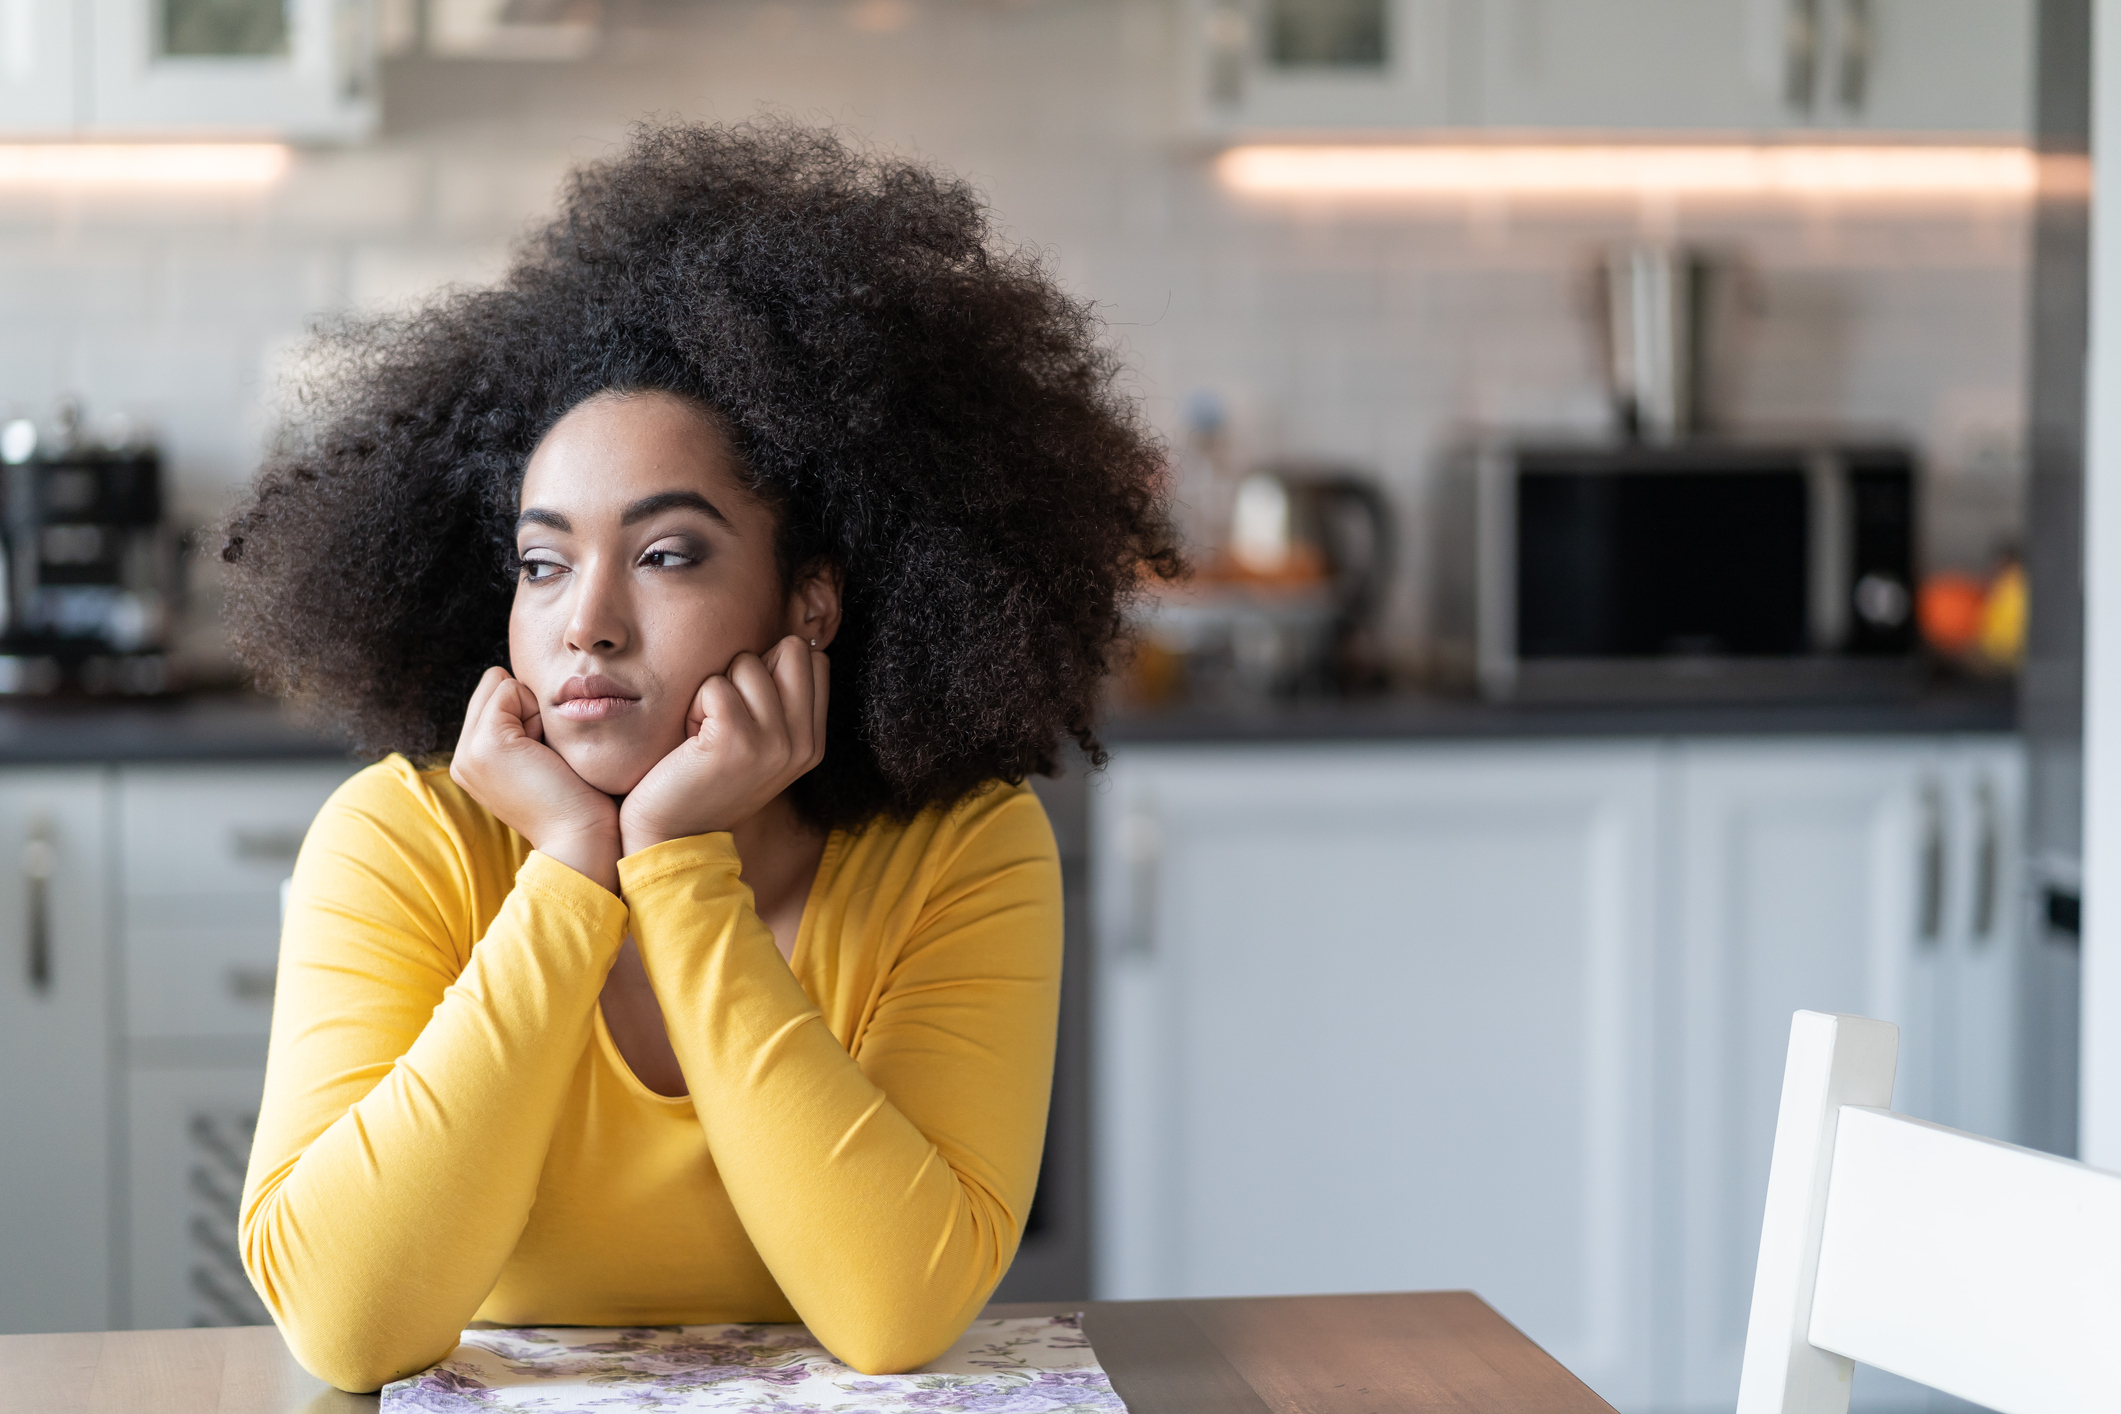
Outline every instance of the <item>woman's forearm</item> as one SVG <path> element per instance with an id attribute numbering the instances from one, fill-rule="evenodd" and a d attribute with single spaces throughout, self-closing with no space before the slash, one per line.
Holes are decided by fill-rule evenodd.
<path id="1" fill-rule="evenodd" d="M 490 1289 L 525 1224 L 558 1113 L 590 1033 L 598 992 L 625 930 L 625 909 L 618 899 L 552 859 L 534 853 L 461 973 L 452 980 L 435 970 L 433 945 L 406 936 L 404 917 L 299 874 L 284 945 L 268 1079 L 242 1212 L 244 1263 L 300 1360 L 341 1389 L 370 1390 L 445 1356 Z"/>
<path id="2" fill-rule="evenodd" d="M 634 932 L 721 1178 L 753 1242 L 791 1303 L 830 1350 L 867 1373 L 912 1368 L 940 1353 L 978 1311 L 1014 1255 L 1036 1174 L 1050 1076 L 1059 958 L 1057 876 L 1004 881 L 1003 894 L 958 928 L 944 928 L 898 970 L 897 985 L 869 1021 L 858 1064 L 841 1045 L 782 960 L 743 888 L 727 835 L 672 843 L 621 863 Z M 1052 908 L 1025 901 L 1052 893 Z"/>

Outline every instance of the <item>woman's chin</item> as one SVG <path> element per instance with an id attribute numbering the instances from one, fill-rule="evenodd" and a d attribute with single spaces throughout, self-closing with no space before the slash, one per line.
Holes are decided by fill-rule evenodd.
<path id="1" fill-rule="evenodd" d="M 623 797 L 632 791 L 661 758 L 661 754 L 644 752 L 618 752 L 579 747 L 573 750 L 561 746 L 555 748 L 566 763 L 584 782 L 600 792 L 615 797 Z"/>

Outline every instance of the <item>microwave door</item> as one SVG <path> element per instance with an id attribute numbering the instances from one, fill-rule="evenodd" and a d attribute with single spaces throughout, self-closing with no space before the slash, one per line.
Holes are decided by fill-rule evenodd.
<path id="1" fill-rule="evenodd" d="M 1810 489 L 1803 467 L 1729 471 L 1525 470 L 1518 479 L 1517 652 L 1521 660 L 1704 659 L 1794 656 L 1811 650 Z"/>

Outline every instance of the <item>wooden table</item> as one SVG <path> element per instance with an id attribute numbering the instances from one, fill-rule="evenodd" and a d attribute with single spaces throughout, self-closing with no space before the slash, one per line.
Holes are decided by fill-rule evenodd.
<path id="1" fill-rule="evenodd" d="M 1446 1411 L 1450 1414 L 1613 1414 L 1608 1405 L 1477 1297 L 1465 1292 L 992 1306 L 989 1316 L 1023 1316 L 1082 1310 L 1095 1351 L 1133 1414 L 1384 1414 L 1388 1411 Z M 273 1327 L 0 1337 L 0 1414 L 373 1414 L 378 1400 L 331 1390 L 297 1367 Z"/>

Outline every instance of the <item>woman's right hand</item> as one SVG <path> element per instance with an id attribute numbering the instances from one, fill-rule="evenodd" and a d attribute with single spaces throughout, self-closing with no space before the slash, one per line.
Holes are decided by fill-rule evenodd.
<path id="1" fill-rule="evenodd" d="M 558 753 L 544 743 L 538 702 L 532 691 L 498 666 L 487 669 L 471 698 L 450 771 L 451 778 L 478 802 L 537 849 L 616 894 L 620 838 L 618 806 L 611 798 L 583 781 Z"/>

